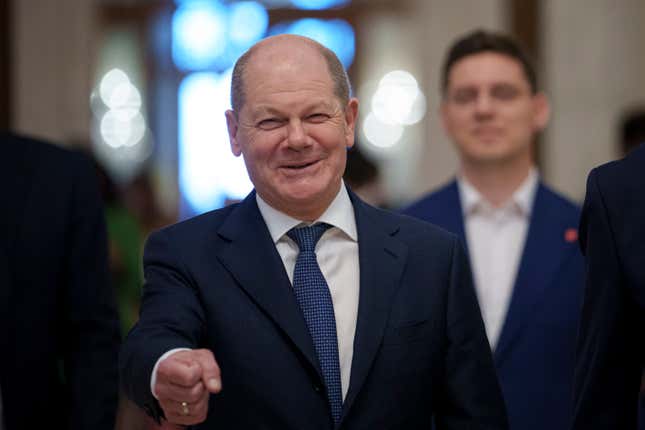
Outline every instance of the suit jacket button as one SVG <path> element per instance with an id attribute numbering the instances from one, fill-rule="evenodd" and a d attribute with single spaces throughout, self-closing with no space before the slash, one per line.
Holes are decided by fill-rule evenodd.
<path id="1" fill-rule="evenodd" d="M 322 388 L 321 385 L 318 384 L 314 384 L 313 387 L 314 391 L 318 393 L 321 392 Z"/>

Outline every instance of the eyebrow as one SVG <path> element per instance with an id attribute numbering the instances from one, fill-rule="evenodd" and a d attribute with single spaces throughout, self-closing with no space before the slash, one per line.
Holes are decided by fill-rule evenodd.
<path id="1" fill-rule="evenodd" d="M 502 86 L 508 86 L 520 89 L 522 85 L 518 85 L 518 84 L 514 82 L 505 81 L 495 81 L 486 83 L 486 87 L 492 88 Z M 451 89 L 454 91 L 456 90 L 471 89 L 478 89 L 480 84 L 468 83 L 457 86 L 455 86 Z M 530 88 L 530 84 L 529 86 L 527 82 L 527 88 L 531 89 Z M 450 90 L 449 86 L 447 89 Z"/>
<path id="2" fill-rule="evenodd" d="M 266 115 L 283 115 L 283 112 L 281 110 L 268 105 L 260 105 L 251 111 L 252 117 L 255 118 Z M 329 110 L 333 110 L 333 105 L 323 100 L 318 100 L 307 104 L 300 110 L 303 112 L 309 112 L 320 108 Z"/>

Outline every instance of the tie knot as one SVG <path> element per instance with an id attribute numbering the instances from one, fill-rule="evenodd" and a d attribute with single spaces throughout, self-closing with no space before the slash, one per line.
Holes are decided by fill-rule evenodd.
<path id="1" fill-rule="evenodd" d="M 331 228 L 331 225 L 324 223 L 318 223 L 310 226 L 304 227 L 293 228 L 287 232 L 287 235 L 299 245 L 300 252 L 310 251 L 314 251 L 316 244 L 327 229 Z"/>

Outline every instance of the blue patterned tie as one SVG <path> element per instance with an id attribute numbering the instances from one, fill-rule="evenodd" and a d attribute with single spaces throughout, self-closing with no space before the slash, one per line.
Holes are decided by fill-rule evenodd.
<path id="1" fill-rule="evenodd" d="M 315 251 L 316 244 L 325 231 L 332 226 L 322 223 L 307 227 L 293 228 L 286 234 L 297 243 L 300 251 L 296 261 L 293 279 L 293 285 L 296 297 L 305 318 L 308 329 L 313 340 L 325 382 L 332 415 L 335 425 L 339 422 L 342 409 L 342 397 L 338 346 L 334 310 L 331 295 L 326 281 L 321 271 L 316 258 Z"/>

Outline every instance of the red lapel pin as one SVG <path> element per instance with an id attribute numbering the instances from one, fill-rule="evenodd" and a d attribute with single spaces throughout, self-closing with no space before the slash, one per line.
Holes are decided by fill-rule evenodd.
<path id="1" fill-rule="evenodd" d="M 569 228 L 567 229 L 566 229 L 564 234 L 564 238 L 567 243 L 571 243 L 577 241 L 578 237 L 578 233 L 577 229 L 573 228 Z"/>

